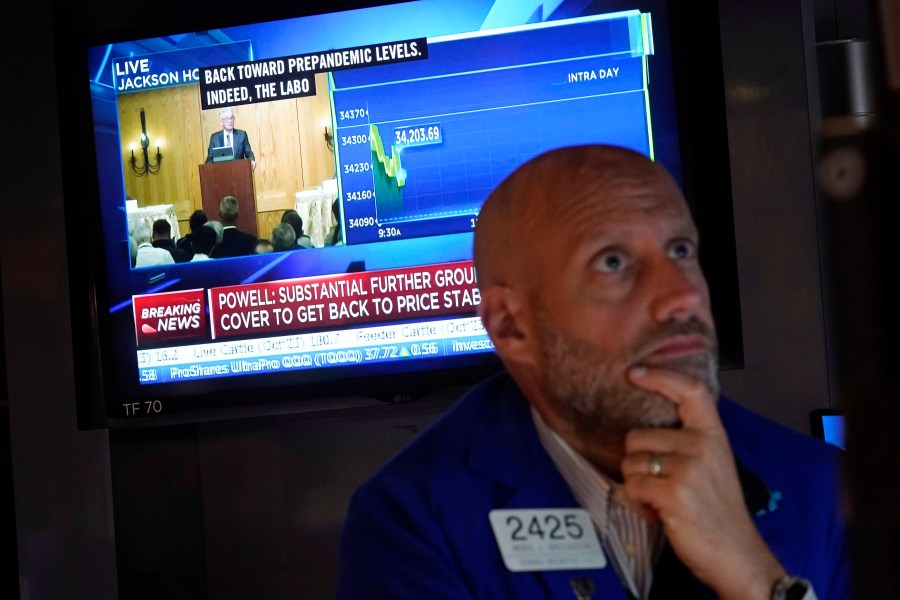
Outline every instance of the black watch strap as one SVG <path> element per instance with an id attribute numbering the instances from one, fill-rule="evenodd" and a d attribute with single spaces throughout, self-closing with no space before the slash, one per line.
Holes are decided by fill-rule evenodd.
<path id="1" fill-rule="evenodd" d="M 811 583 L 807 580 L 800 577 L 786 575 L 777 581 L 772 590 L 771 600 L 803 600 L 812 588 Z"/>

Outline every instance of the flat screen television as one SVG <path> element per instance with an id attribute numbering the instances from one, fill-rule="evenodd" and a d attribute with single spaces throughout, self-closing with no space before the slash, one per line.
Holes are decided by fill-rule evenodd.
<path id="1" fill-rule="evenodd" d="M 76 33 L 60 22 L 57 47 L 64 173 L 80 427 L 84 428 L 153 425 L 409 400 L 429 391 L 470 383 L 501 367 L 476 313 L 479 300 L 471 248 L 480 206 L 491 189 L 520 164 L 543 151 L 566 145 L 601 142 L 628 146 L 666 165 L 684 187 L 701 232 L 701 260 L 710 282 L 724 369 L 742 366 L 742 347 L 716 2 L 614 1 L 509 2 L 501 0 L 426 0 L 400 3 L 321 3 L 316 7 L 242 7 L 196 18 L 197 10 L 172 10 L 164 25 L 142 29 L 114 22 Z M 198 209 L 215 222 L 223 196 L 235 196 L 240 206 L 238 228 L 271 239 L 285 211 L 297 210 L 312 248 L 137 267 L 138 235 L 165 220 L 175 241 L 189 234 L 189 217 Z M 220 162 L 211 155 L 223 108 L 232 109 L 234 128 L 246 133 L 253 159 Z"/>

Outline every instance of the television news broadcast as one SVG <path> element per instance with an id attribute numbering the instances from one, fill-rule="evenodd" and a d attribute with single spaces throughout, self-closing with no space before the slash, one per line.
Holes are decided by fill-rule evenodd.
<path id="1" fill-rule="evenodd" d="M 266 386 L 292 388 L 295 398 L 365 392 L 378 377 L 393 379 L 392 389 L 463 369 L 499 367 L 476 311 L 480 300 L 472 258 L 472 239 L 480 207 L 490 191 L 521 163 L 551 148 L 584 143 L 612 143 L 641 151 L 678 175 L 681 162 L 664 2 L 642 3 L 654 8 L 604 12 L 567 1 L 547 14 L 504 2 L 459 3 L 436 0 L 398 4 L 94 46 L 88 52 L 106 295 L 100 298 L 111 390 L 106 408 L 109 419 L 128 419 L 216 405 L 225 398 L 247 403 Z M 186 237 L 190 214 L 201 209 L 216 222 L 222 194 L 210 197 L 208 181 L 230 163 L 246 163 L 247 193 L 231 193 L 242 203 L 237 229 L 269 240 L 286 210 L 299 212 L 310 247 L 206 260 L 136 267 L 136 231 L 162 219 L 170 224 L 173 242 Z M 254 159 L 205 163 L 224 108 L 231 111 L 234 132 L 245 131 Z"/>

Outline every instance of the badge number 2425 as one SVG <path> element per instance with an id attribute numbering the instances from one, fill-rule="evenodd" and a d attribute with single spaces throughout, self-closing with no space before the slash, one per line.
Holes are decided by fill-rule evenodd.
<path id="1" fill-rule="evenodd" d="M 584 510 L 572 508 L 554 509 L 499 509 L 489 512 L 489 518 L 497 543 L 506 566 L 510 571 L 533 571 L 590 568 L 603 568 L 606 563 L 597 535 L 589 516 Z"/>
<path id="2" fill-rule="evenodd" d="M 542 515 L 531 515 L 526 524 L 521 516 L 514 514 L 506 516 L 505 524 L 510 530 L 510 538 L 514 541 L 527 541 L 532 537 L 542 540 L 578 540 L 584 536 L 584 529 L 578 522 L 575 513 L 560 514 L 546 513 Z"/>

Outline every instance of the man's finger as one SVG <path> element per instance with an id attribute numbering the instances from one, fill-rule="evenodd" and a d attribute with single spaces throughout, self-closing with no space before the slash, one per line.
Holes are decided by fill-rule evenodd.
<path id="1" fill-rule="evenodd" d="M 690 432 L 683 429 L 653 428 L 631 430 L 625 435 L 624 448 L 626 454 L 630 454 L 643 452 L 661 454 L 667 454 L 679 452 L 688 453 L 693 444 Z"/>
<path id="2" fill-rule="evenodd" d="M 622 475 L 626 479 L 631 477 L 640 478 L 667 478 L 677 475 L 684 466 L 685 458 L 673 453 L 641 452 L 635 452 L 625 456 L 621 464 Z"/>

